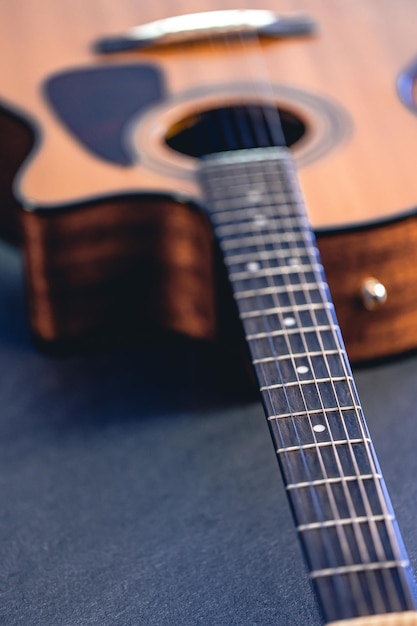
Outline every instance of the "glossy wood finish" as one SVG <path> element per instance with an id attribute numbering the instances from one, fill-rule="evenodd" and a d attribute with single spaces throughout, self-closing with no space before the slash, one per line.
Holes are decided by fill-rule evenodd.
<path id="1" fill-rule="evenodd" d="M 19 210 L 20 206 L 16 199 L 12 188 L 14 179 L 23 161 L 28 155 L 33 145 L 34 138 L 30 129 L 21 118 L 16 117 L 0 107 L 0 134 L 1 138 L 0 147 L 0 227 L 1 237 L 16 244 L 20 240 L 21 236 L 19 225 Z"/>
<path id="2" fill-rule="evenodd" d="M 118 339 L 149 334 L 163 328 L 197 338 L 213 339 L 215 327 L 213 261 L 211 236 L 205 219 L 180 203 L 150 199 L 144 204 L 128 198 L 102 202 L 49 216 L 27 213 L 22 223 L 26 242 L 28 279 L 32 322 L 41 340 L 48 342 L 77 342 L 85 345 L 112 335 Z"/>
<path id="3" fill-rule="evenodd" d="M 26 213 L 23 224 L 27 245 L 27 269 L 32 323 L 39 338 L 47 342 L 85 342 L 93 333 L 98 341 L 106 335 L 140 335 L 144 328 L 167 329 L 206 340 L 214 337 L 217 325 L 213 278 L 213 254 L 211 237 L 204 219 L 194 210 L 170 201 L 121 199 L 80 207 L 75 211 L 59 212 L 51 218 Z M 417 265 L 417 218 L 411 216 L 398 222 L 376 225 L 370 228 L 318 235 L 318 243 L 349 356 L 356 361 L 380 357 L 412 349 L 417 345 L 416 313 L 417 297 L 412 286 Z M 360 284 L 368 276 L 375 276 L 386 285 L 388 301 L 381 309 L 371 312 L 365 309 L 360 296 Z M 235 321 L 230 293 L 222 291 L 223 313 L 220 323 L 227 335 Z M 164 250 L 146 238 L 149 232 L 159 232 L 159 242 L 169 237 L 170 245 Z M 97 244 L 97 231 L 102 242 Z M 148 244 L 141 248 L 137 241 Z M 177 255 L 181 249 L 182 262 Z M 174 226 L 179 220 L 181 229 Z M 165 269 L 163 280 L 161 268 Z"/>
<path id="4" fill-rule="evenodd" d="M 368 228 L 319 236 L 318 243 L 333 299 L 336 304 L 338 318 L 350 358 L 355 361 L 363 359 L 376 358 L 409 350 L 417 346 L 416 324 L 417 296 L 414 288 L 417 263 L 417 217 L 412 215 L 398 221 L 370 225 Z M 387 301 L 379 310 L 369 311 L 364 307 L 360 294 L 360 288 L 363 281 L 367 276 L 374 276 L 386 286 L 388 296 Z"/>
<path id="5" fill-rule="evenodd" d="M 153 286 L 142 300 L 121 288 L 136 271 L 144 277 L 146 264 L 154 263 L 150 276 L 162 275 L 157 268 L 168 266 L 165 252 L 157 261 L 153 253 L 134 252 L 127 235 L 107 247 L 98 244 L 95 233 L 99 227 L 103 239 L 110 242 L 115 223 L 129 231 L 128 218 L 133 228 L 142 221 L 151 230 L 163 229 L 161 221 L 171 210 L 164 200 L 159 217 L 159 201 L 143 201 L 139 194 L 153 192 L 175 193 L 198 199 L 199 193 L 193 179 L 195 162 L 168 149 L 161 141 L 170 126 L 193 111 L 219 103 L 246 100 L 264 75 L 257 45 L 229 44 L 226 64 L 223 48 L 198 46 L 100 58 L 92 53 L 92 42 L 104 33 L 115 34 L 136 23 L 191 11 L 219 8 L 215 3 L 197 5 L 187 2 L 141 6 L 126 0 L 116 6 L 102 0 L 87 6 L 77 0 L 69 6 L 42 0 L 32 12 L 9 1 L 4 8 L 0 28 L 0 52 L 14 62 L 0 67 L 0 99 L 3 105 L 21 113 L 36 129 L 37 145 L 15 181 L 16 194 L 29 211 L 23 215 L 33 327 L 43 341 L 69 340 L 108 333 L 111 328 L 124 329 L 128 326 L 122 304 L 129 304 L 130 333 L 138 320 L 152 320 L 159 303 L 164 303 L 156 317 L 160 326 L 200 337 L 213 336 L 215 304 L 206 281 L 212 272 L 211 240 L 199 215 L 174 203 L 174 213 L 190 231 L 185 249 L 204 250 L 205 258 L 197 257 L 179 270 L 175 263 L 167 273 L 172 279 Z M 372 358 L 407 350 L 417 345 L 414 290 L 409 287 L 415 279 L 417 226 L 413 216 L 391 223 L 392 218 L 416 206 L 417 180 L 412 156 L 417 144 L 417 120 L 400 102 L 394 89 L 397 75 L 416 55 L 413 3 L 407 0 L 397 3 L 345 2 L 282 1 L 278 4 L 267 2 L 261 7 L 282 11 L 307 9 L 320 25 L 320 36 L 262 44 L 262 55 L 278 101 L 301 115 L 308 124 L 308 134 L 294 150 L 314 227 L 344 228 L 333 237 L 319 236 L 319 243 L 349 353 L 353 359 Z M 71 68 L 123 63 L 156 63 L 163 71 L 168 89 L 167 102 L 140 119 L 130 135 L 137 151 L 149 150 L 149 162 L 128 168 L 116 167 L 92 157 L 63 128 L 46 103 L 41 90 L 46 77 Z M 362 280 L 370 275 L 378 278 L 388 287 L 388 303 L 377 312 L 365 312 L 358 295 Z M 319 102 L 330 103 L 340 115 L 338 141 L 318 154 L 311 146 L 321 145 L 329 111 L 320 112 L 303 95 L 321 96 Z M 83 258 L 88 260 L 89 271 L 81 287 L 78 269 Z M 48 205 L 55 214 L 50 221 L 36 210 Z M 123 261 L 113 262 L 125 244 L 128 250 Z M 6 140 L 3 148 L 6 161 L 13 142 Z M 65 259 L 56 253 L 60 245 L 69 252 Z M 22 159 L 29 146 L 27 139 L 18 159 Z M 369 229 L 370 221 L 389 220 Z M 145 280 L 138 282 L 138 294 L 144 290 Z M 10 190 L 10 175 L 1 184 Z M 353 231 L 346 230 L 352 223 L 361 226 Z M 220 7 L 235 8 L 233 1 Z M 177 241 L 185 241 L 185 229 Z M 198 313 L 196 303 L 205 303 Z M 180 305 L 180 294 L 187 304 Z"/>
<path id="6" fill-rule="evenodd" d="M 267 76 L 274 85 L 294 86 L 306 93 L 317 93 L 344 109 L 350 119 L 350 136 L 327 156 L 306 166 L 300 172 L 314 226 L 337 225 L 390 215 L 415 206 L 417 183 L 411 158 L 417 141 L 417 125 L 412 115 L 398 100 L 395 85 L 398 74 L 416 55 L 413 1 L 396 2 L 334 2 L 331 6 L 324 0 L 302 0 L 267 2 L 261 6 L 279 11 L 306 10 L 317 20 L 321 32 L 317 37 L 266 43 L 260 56 L 258 45 L 227 45 L 227 56 L 223 46 L 189 48 L 123 55 L 109 59 L 92 54 L 92 43 L 104 33 L 117 33 L 136 23 L 191 11 L 232 7 L 234 3 L 180 3 L 140 5 L 130 0 L 118 3 L 117 9 L 108 2 L 98 0 L 87 7 L 79 0 L 66 7 L 48 0 L 41 0 L 32 11 L 22 11 L 13 1 L 4 5 L 0 34 L 0 55 L 15 62 L 3 65 L 0 71 L 0 99 L 26 114 L 35 121 L 40 133 L 38 149 L 19 181 L 19 193 L 29 205 L 57 205 L 133 189 L 181 191 L 186 194 L 197 193 L 192 180 L 179 181 L 174 163 L 171 175 L 162 176 L 152 168 L 139 166 L 127 170 L 111 167 L 90 157 L 64 130 L 46 104 L 40 87 L 47 76 L 70 68 L 123 61 L 155 63 L 163 69 L 172 102 L 168 103 L 176 118 L 205 103 L 233 97 L 228 91 L 234 84 L 261 81 Z M 309 123 L 311 136 L 299 152 L 300 157 L 315 134 L 321 132 L 313 113 L 307 109 L 304 113 Z M 165 129 L 154 126 L 152 133 L 156 143 Z M 295 101 L 292 106 L 303 111 L 303 103 Z M 139 123 L 136 141 L 143 138 Z M 330 184 L 317 185 L 317 180 L 328 180 Z M 249 86 L 246 93 L 253 96 L 254 88 Z M 253 7 L 253 3 L 246 1 L 241 6 Z M 193 169 L 192 163 L 178 165 Z"/>
<path id="7" fill-rule="evenodd" d="M 210 306 L 212 284 L 211 239 L 205 220 L 189 206 L 173 201 L 167 204 L 163 197 L 153 197 L 152 192 L 172 192 L 199 200 L 200 196 L 192 178 L 194 164 L 168 153 L 161 140 L 171 125 L 192 112 L 192 108 L 233 100 L 240 91 L 234 85 L 230 91 L 216 47 L 201 51 L 205 59 L 198 59 L 201 73 L 207 64 L 216 66 L 221 88 L 212 84 L 210 72 L 204 73 L 196 99 L 185 92 L 189 87 L 179 81 L 179 94 L 171 87 L 173 98 L 137 121 L 130 134 L 133 144 L 140 154 L 149 146 L 148 157 L 140 166 L 125 169 L 126 176 L 116 168 L 98 162 L 87 168 L 89 157 L 78 159 L 67 136 L 57 152 L 63 133 L 48 135 L 17 180 L 16 189 L 26 209 L 22 219 L 34 323 L 40 336 L 47 341 L 88 337 L 89 342 L 95 334 L 115 325 L 114 305 L 118 310 L 120 326 L 125 333 L 131 325 L 149 329 L 142 315 L 159 325 L 167 319 L 171 329 L 198 337 L 207 337 L 212 333 L 213 321 Z M 309 561 L 317 560 L 311 570 L 312 577 L 327 580 L 319 595 L 331 599 L 331 588 L 327 586 L 328 575 L 337 578 L 375 570 L 376 564 L 372 553 L 357 563 L 356 557 L 341 565 L 338 560 L 323 561 L 323 551 L 319 547 Z M 329 620 L 345 616 L 390 611 L 409 610 L 415 606 L 410 585 L 410 592 L 400 593 L 398 602 L 384 591 L 371 608 L 341 611 L 332 609 L 326 615 Z M 309 153 L 307 138 L 296 154 L 308 172 L 316 163 L 327 162 L 330 153 L 344 146 L 341 142 L 325 147 L 314 160 Z M 257 64 L 252 44 L 244 50 L 233 45 L 229 56 L 236 60 L 234 76 L 241 71 L 240 80 L 247 79 L 245 70 L 252 63 Z M 330 210 L 337 196 L 326 183 L 319 187 L 317 206 L 327 199 L 332 200 L 315 225 L 342 225 Z M 354 464 L 353 446 L 357 444 L 364 448 L 372 445 L 364 427 L 360 437 L 322 442 L 326 445 L 350 446 L 350 466 L 342 480 L 358 477 L 351 472 Z M 365 223 L 391 214 L 393 186 L 386 171 L 386 184 L 381 198 L 382 212 L 368 214 Z M 399 545 L 388 555 L 383 574 L 394 567 L 398 576 L 409 564 Z M 335 393 L 336 408 L 359 408 L 349 371 L 343 378 L 352 394 L 348 405 Z M 64 169 L 50 169 L 51 181 L 47 191 L 40 193 L 47 167 L 56 164 L 56 156 L 65 152 Z M 183 59 L 175 57 L 178 67 L 189 72 L 199 57 L 188 50 Z M 295 489 L 323 479 L 302 474 L 306 466 L 304 461 L 297 481 L 290 483 Z M 362 524 L 360 513 L 354 506 L 352 518 L 338 513 L 337 524 Z M 353 221 L 357 218 L 355 196 L 364 197 L 349 188 L 342 198 L 347 197 Z M 277 404 L 278 414 L 268 416 L 282 420 L 297 417 L 291 401 L 287 411 Z M 175 78 L 177 66 L 169 67 L 171 58 L 162 54 L 159 61 L 169 79 Z M 305 114 L 313 135 L 321 135 L 320 116 Z M 276 390 L 282 384 L 266 380 L 260 391 L 275 389 L 267 398 L 283 397 Z M 313 380 L 320 397 L 321 383 L 334 391 L 339 381 L 331 377 L 331 381 Z M 316 522 L 307 518 L 306 524 L 299 524 L 308 543 L 311 538 L 309 534 Z M 332 165 L 323 176 L 327 183 L 337 171 Z M 141 287 L 134 293 L 134 279 L 138 277 Z M 332 409 L 320 398 L 324 413 Z M 324 480 L 334 479 L 332 472 L 326 470 Z M 360 174 L 353 188 L 361 191 Z M 147 282 L 150 286 L 149 297 L 142 287 Z M 307 93 L 304 85 L 293 94 Z M 290 441 L 279 453 L 294 447 Z M 384 166 L 384 159 L 379 152 L 376 159 Z M 320 448 L 314 434 L 314 443 L 305 445 Z M 201 298 L 202 285 L 210 286 Z M 352 154 L 356 162 L 362 148 Z M 373 595 L 376 586 L 370 584 L 369 595 Z M 101 178 L 103 182 L 100 191 L 95 186 Z M 306 406 L 306 414 L 310 420 L 311 407 Z M 326 112 L 344 109 L 338 105 Z M 322 104 L 331 100 L 327 92 Z M 171 187 L 176 178 L 180 181 L 177 187 Z M 123 178 L 126 186 L 121 187 L 118 180 Z M 305 448 L 296 444 L 297 453 Z M 372 193 L 368 199 L 371 207 L 373 203 Z M 371 508 L 371 518 L 378 515 Z M 278 89 L 277 94 L 291 93 Z M 336 337 L 338 328 L 331 326 Z M 113 297 L 108 301 L 109 287 Z M 90 180 L 87 169 L 93 172 Z M 327 292 L 320 282 L 322 293 Z M 359 232 L 366 233 L 366 225 Z M 406 195 L 400 199 L 406 204 Z M 305 240 L 311 241 L 309 232 Z"/>

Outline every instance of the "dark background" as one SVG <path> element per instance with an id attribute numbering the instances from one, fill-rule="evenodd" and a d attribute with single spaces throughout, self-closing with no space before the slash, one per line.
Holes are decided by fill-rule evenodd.
<path id="1" fill-rule="evenodd" d="M 200 345 L 146 346 L 87 356 L 57 358 L 40 353 L 33 345 L 27 323 L 20 254 L 4 244 L 0 247 L 0 624 L 30 626 L 99 625 L 103 626 L 229 624 L 319 625 L 320 618 L 306 574 L 262 411 L 247 388 L 229 387 Z M 413 565 L 417 566 L 417 536 L 414 531 L 417 508 L 417 405 L 417 356 L 411 356 L 356 371 L 357 382 L 374 441 Z"/>

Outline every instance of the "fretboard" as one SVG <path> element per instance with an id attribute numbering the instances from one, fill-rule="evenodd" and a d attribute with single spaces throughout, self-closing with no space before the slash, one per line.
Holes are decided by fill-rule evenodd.
<path id="1" fill-rule="evenodd" d="M 365 422 L 317 249 L 299 188 L 291 155 L 284 147 L 214 154 L 201 165 L 200 179 L 213 229 L 221 247 L 261 394 L 275 449 L 312 580 L 327 622 L 363 616 L 414 610 L 415 602 L 412 573 Z"/>

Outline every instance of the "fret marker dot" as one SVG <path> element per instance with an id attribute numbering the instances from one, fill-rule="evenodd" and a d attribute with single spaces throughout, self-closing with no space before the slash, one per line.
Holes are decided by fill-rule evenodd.
<path id="1" fill-rule="evenodd" d="M 252 189 L 247 193 L 246 197 L 247 201 L 251 203 L 257 203 L 261 201 L 262 197 L 262 192 L 256 189 Z"/>
<path id="2" fill-rule="evenodd" d="M 296 371 L 300 374 L 307 374 L 309 370 L 309 368 L 307 366 L 303 365 L 296 367 Z"/>
<path id="3" fill-rule="evenodd" d="M 259 270 L 260 269 L 260 265 L 258 262 L 252 261 L 254 262 L 248 262 L 246 265 L 246 270 L 250 272 L 255 272 Z"/>
<path id="4" fill-rule="evenodd" d="M 299 260 L 295 257 L 292 257 L 287 260 L 287 264 L 290 266 L 295 266 L 299 264 Z"/>
<path id="5" fill-rule="evenodd" d="M 324 432 L 326 430 L 325 426 L 321 424 L 318 424 L 314 426 L 313 429 L 315 432 L 320 433 Z"/>
<path id="6" fill-rule="evenodd" d="M 267 225 L 268 221 L 267 217 L 261 214 L 256 214 L 253 220 L 254 225 L 259 228 L 261 228 Z"/>
<path id="7" fill-rule="evenodd" d="M 284 325 L 287 327 L 291 327 L 295 325 L 296 323 L 296 322 L 295 318 L 291 317 L 288 317 L 284 318 Z"/>

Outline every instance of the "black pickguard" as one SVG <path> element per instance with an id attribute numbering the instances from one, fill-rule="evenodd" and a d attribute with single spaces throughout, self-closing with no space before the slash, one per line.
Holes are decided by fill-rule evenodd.
<path id="1" fill-rule="evenodd" d="M 130 166 L 138 159 L 136 154 L 134 158 L 127 145 L 125 130 L 130 121 L 149 106 L 165 99 L 166 91 L 162 74 L 154 65 L 138 64 L 76 69 L 50 77 L 44 85 L 44 93 L 52 109 L 66 129 L 80 141 L 84 147 L 98 157 L 115 164 L 123 166 Z"/>

